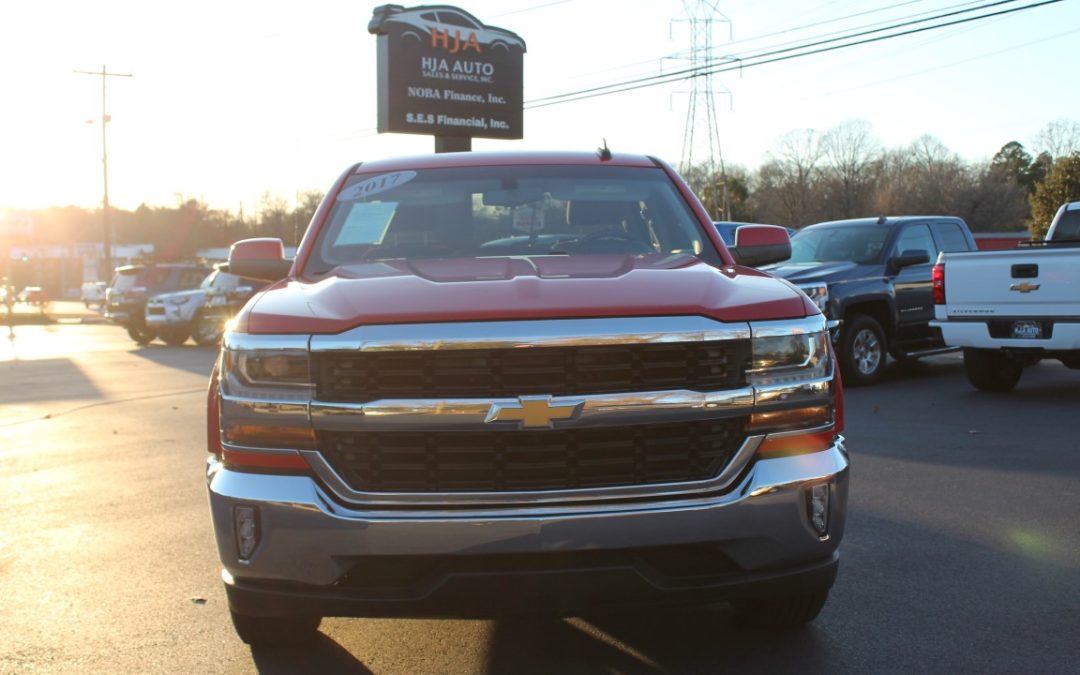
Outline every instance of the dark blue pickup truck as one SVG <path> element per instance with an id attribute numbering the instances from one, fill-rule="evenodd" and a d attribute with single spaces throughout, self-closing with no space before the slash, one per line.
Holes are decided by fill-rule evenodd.
<path id="1" fill-rule="evenodd" d="M 882 376 L 889 353 L 896 359 L 915 358 L 947 350 L 939 330 L 928 325 L 934 316 L 931 273 L 939 252 L 976 251 L 975 241 L 963 219 L 943 216 L 908 216 L 856 219 L 821 223 L 804 228 L 792 237 L 792 257 L 787 261 L 764 269 L 795 284 L 815 301 L 829 320 L 840 321 L 838 333 L 834 333 L 839 361 L 846 383 L 857 385 L 873 384 Z"/>

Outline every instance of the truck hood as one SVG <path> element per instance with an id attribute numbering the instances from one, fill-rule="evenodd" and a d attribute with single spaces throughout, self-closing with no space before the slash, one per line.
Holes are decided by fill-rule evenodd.
<path id="1" fill-rule="evenodd" d="M 593 255 L 389 261 L 342 266 L 321 280 L 285 279 L 254 297 L 237 317 L 237 330 L 253 333 L 337 333 L 359 325 L 565 318 L 679 315 L 702 315 L 726 322 L 804 317 L 817 311 L 801 293 L 757 270 L 741 267 L 716 268 L 691 255 L 655 255 L 637 256 Z"/>
<path id="2" fill-rule="evenodd" d="M 796 284 L 815 282 L 831 282 L 846 281 L 856 277 L 865 276 L 871 267 L 851 262 L 809 262 L 807 263 L 784 263 L 766 268 L 769 273 L 786 279 Z"/>

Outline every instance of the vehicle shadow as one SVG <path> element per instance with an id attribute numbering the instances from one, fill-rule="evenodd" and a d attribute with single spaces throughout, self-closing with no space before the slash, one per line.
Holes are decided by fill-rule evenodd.
<path id="1" fill-rule="evenodd" d="M 218 347 L 202 347 L 191 345 L 185 345 L 173 347 L 155 343 L 140 347 L 129 353 L 164 367 L 181 370 L 191 373 L 209 377 L 219 352 Z"/>
<path id="2" fill-rule="evenodd" d="M 812 626 L 780 633 L 741 630 L 734 624 L 732 611 L 725 605 L 703 607 L 671 608 L 636 608 L 631 610 L 594 612 L 568 619 L 516 618 L 500 620 L 495 626 L 487 670 L 492 673 L 632 673 L 646 675 L 673 672 L 750 672 L 789 673 L 826 672 L 835 659 L 819 630 Z"/>
<path id="3" fill-rule="evenodd" d="M 67 358 L 48 358 L 50 359 L 0 361 L 0 380 L 5 384 L 0 390 L 0 405 L 15 403 L 48 402 L 61 398 L 69 400 L 104 400 L 104 394 L 76 362 Z"/>
<path id="4" fill-rule="evenodd" d="M 279 647 L 251 647 L 251 654 L 258 673 L 266 675 L 308 675 L 314 673 L 331 673 L 345 675 L 373 675 L 372 671 L 359 662 L 352 654 L 332 639 L 321 633 L 313 644 L 300 647 L 283 646 Z"/>

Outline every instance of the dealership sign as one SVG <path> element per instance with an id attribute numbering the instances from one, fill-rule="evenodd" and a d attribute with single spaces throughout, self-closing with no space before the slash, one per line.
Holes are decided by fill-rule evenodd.
<path id="1" fill-rule="evenodd" d="M 378 131 L 452 137 L 522 139 L 523 67 L 524 42 L 516 33 L 483 24 L 470 14 L 456 7 L 437 5 L 407 8 L 397 5 L 383 5 L 375 9 L 367 30 L 378 37 Z"/>

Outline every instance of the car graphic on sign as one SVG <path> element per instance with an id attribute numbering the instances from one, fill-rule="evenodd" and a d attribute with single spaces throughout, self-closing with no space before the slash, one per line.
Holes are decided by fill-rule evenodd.
<path id="1" fill-rule="evenodd" d="M 499 28 L 485 25 L 469 13 L 459 8 L 445 5 L 420 6 L 407 9 L 400 5 L 383 5 L 374 9 L 372 18 L 367 28 L 370 34 L 383 34 L 393 31 L 422 42 L 439 39 L 432 36 L 445 36 L 445 43 L 450 50 L 456 45 L 459 49 L 469 46 L 470 35 L 474 37 L 476 43 L 507 51 L 512 47 L 525 51 L 525 41 L 515 33 Z"/>

